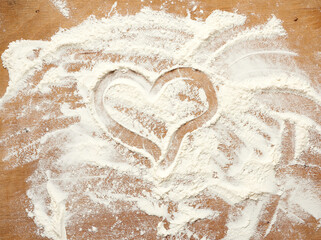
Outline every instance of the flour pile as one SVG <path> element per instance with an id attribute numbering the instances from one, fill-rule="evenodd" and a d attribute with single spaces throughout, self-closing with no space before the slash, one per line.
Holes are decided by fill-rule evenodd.
<path id="1" fill-rule="evenodd" d="M 61 30 L 48 41 L 16 41 L 3 53 L 2 60 L 10 75 L 9 87 L 0 102 L 2 111 L 19 102 L 21 107 L 8 117 L 29 123 L 27 140 L 17 143 L 16 139 L 25 135 L 26 131 L 8 132 L 1 136 L 1 144 L 6 145 L 7 153 L 4 159 L 13 168 L 34 161 L 38 162 L 37 170 L 29 178 L 30 188 L 27 193 L 30 201 L 27 211 L 39 228 L 39 234 L 50 239 L 144 239 L 260 239 L 267 237 L 278 239 L 279 230 L 285 239 L 292 236 L 301 236 L 297 226 L 309 220 L 312 232 L 320 227 L 321 210 L 320 195 L 312 171 L 320 173 L 319 161 L 321 155 L 320 96 L 311 86 L 305 74 L 296 68 L 293 58 L 296 54 L 286 49 L 282 41 L 286 33 L 278 19 L 272 16 L 266 24 L 250 28 L 244 27 L 246 16 L 216 10 L 204 21 L 197 21 L 143 8 L 140 13 L 130 16 L 115 15 L 108 19 L 91 17 L 80 25 L 68 30 Z M 197 80 L 184 75 L 184 70 L 174 77 L 170 74 L 178 68 L 193 72 L 198 71 L 209 79 L 217 101 L 211 102 L 207 87 L 196 84 Z M 175 133 L 189 122 L 207 115 L 193 130 L 186 130 L 178 143 Z M 168 75 L 170 80 L 150 94 L 157 81 Z M 168 158 L 166 164 L 161 161 Z"/>

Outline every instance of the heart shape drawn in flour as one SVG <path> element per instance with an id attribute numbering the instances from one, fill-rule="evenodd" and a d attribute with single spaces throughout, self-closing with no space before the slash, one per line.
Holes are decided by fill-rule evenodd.
<path id="1" fill-rule="evenodd" d="M 128 69 L 115 70 L 106 74 L 96 85 L 93 94 L 94 102 L 94 106 L 99 119 L 106 131 L 116 140 L 122 144 L 133 149 L 140 151 L 144 149 L 152 156 L 155 161 L 167 166 L 174 160 L 183 138 L 187 133 L 191 132 L 200 127 L 213 117 L 217 110 L 217 100 L 215 91 L 211 82 L 207 75 L 201 71 L 193 68 L 181 67 L 169 71 L 163 74 L 152 84 L 141 74 L 135 71 Z"/>

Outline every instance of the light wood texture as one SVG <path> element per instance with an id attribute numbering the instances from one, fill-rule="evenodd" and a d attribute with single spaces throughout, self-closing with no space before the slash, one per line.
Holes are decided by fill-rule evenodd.
<path id="1" fill-rule="evenodd" d="M 320 77 L 321 43 L 320 39 L 321 33 L 321 2 L 317 0 L 285 0 L 281 1 L 273 0 L 266 1 L 260 0 L 203 0 L 198 2 L 205 14 L 201 15 L 192 13 L 192 18 L 205 17 L 216 9 L 228 11 L 233 11 L 237 9 L 239 13 L 245 14 L 249 19 L 249 26 L 264 23 L 270 18 L 272 14 L 281 19 L 288 34 L 286 41 L 290 48 L 299 54 L 297 58 L 298 64 L 309 76 L 315 88 L 321 89 Z M 0 0 L 0 52 L 2 53 L 11 41 L 21 39 L 48 40 L 60 27 L 68 28 L 78 24 L 92 14 L 101 17 L 106 16 L 115 1 L 97 0 L 67 0 L 68 6 L 71 10 L 71 16 L 67 19 L 57 10 L 49 0 Z M 5 240 L 24 239 L 43 239 L 35 233 L 37 228 L 32 219 L 28 218 L 25 208 L 28 203 L 26 193 L 28 186 L 26 180 L 36 168 L 37 161 L 11 170 L 5 170 L 8 163 L 0 161 L 0 239 Z M 0 134 L 15 132 L 22 130 L 27 126 L 38 124 L 37 118 L 20 121 L 14 118 L 14 111 L 21 107 L 23 100 L 11 104 L 11 109 L 0 116 Z M 158 11 L 164 1 L 152 1 L 118 0 L 117 11 L 123 14 L 132 14 L 139 11 L 142 6 L 149 6 Z M 321 239 L 321 232 L 316 229 L 315 219 L 312 218 L 304 224 L 295 226 L 298 232 L 292 234 L 290 239 Z M 321 173 L 320 168 L 313 169 L 305 168 L 296 168 L 291 170 L 291 174 L 296 174 L 300 176 L 309 176 L 316 182 L 321 182 Z M 189 1 L 177 1 L 172 5 L 169 0 L 167 11 L 185 16 Z M 287 233 L 292 221 L 279 223 L 280 232 L 272 231 L 265 239 L 283 239 L 282 231 Z M 224 236 L 225 221 L 215 223 L 204 222 L 195 228 L 202 229 L 202 225 L 211 224 L 213 231 L 219 232 L 218 239 Z M 271 198 L 271 204 L 268 209 L 264 221 L 260 222 L 258 228 L 266 229 L 268 223 L 272 218 L 276 200 Z M 9 78 L 6 69 L 0 66 L 0 96 L 4 94 Z M 228 207 L 218 202 L 204 199 L 204 205 L 219 205 L 223 209 Z M 28 133 L 15 140 L 25 144 L 28 140 Z M 5 146 L 0 145 L 0 159 L 4 158 Z M 59 124 L 63 125 L 68 123 L 49 123 L 48 127 L 56 128 Z M 312 161 L 320 165 L 321 158 L 312 159 Z M 290 133 L 284 144 L 291 142 L 291 134 Z M 150 235 L 144 239 L 152 239 L 156 236 Z M 97 222 L 98 226 L 108 223 Z M 287 168 L 284 172 L 290 172 Z"/>

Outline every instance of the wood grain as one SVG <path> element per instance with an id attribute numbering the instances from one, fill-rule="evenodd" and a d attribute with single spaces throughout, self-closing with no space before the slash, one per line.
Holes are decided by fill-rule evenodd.
<path id="1" fill-rule="evenodd" d="M 200 8 L 204 9 L 204 16 L 197 12 L 191 14 L 191 18 L 204 18 L 216 9 L 227 11 L 236 11 L 249 17 L 249 26 L 264 23 L 270 18 L 272 14 L 281 19 L 288 34 L 286 41 L 290 49 L 298 53 L 297 61 L 299 66 L 308 74 L 314 87 L 320 91 L 321 87 L 320 75 L 321 45 L 321 2 L 317 0 L 285 0 L 281 1 L 273 0 L 269 1 L 255 0 L 203 0 L 198 2 Z M 71 11 L 71 18 L 65 18 L 53 5 L 49 0 L 0 0 L 0 54 L 5 50 L 10 42 L 21 39 L 48 40 L 60 27 L 67 28 L 77 25 L 92 14 L 101 17 L 105 16 L 110 10 L 115 1 L 97 0 L 66 0 Z M 37 161 L 9 170 L 7 168 L 8 163 L 0 161 L 0 239 L 5 240 L 24 239 L 43 239 L 36 234 L 37 229 L 32 219 L 28 217 L 25 210 L 28 203 L 26 193 L 28 186 L 26 179 L 33 173 L 37 166 Z M 146 0 L 144 2 L 133 0 L 117 0 L 117 11 L 123 14 L 132 14 L 137 12 L 144 6 L 148 6 L 155 10 L 159 10 L 164 1 L 154 1 L 150 2 Z M 23 131 L 26 127 L 38 123 L 31 118 L 26 122 L 20 121 L 2 112 L 0 124 L 0 134 L 11 132 Z M 315 224 L 312 218 L 306 225 L 296 226 L 301 234 L 295 235 L 290 239 L 321 239 L 321 232 L 309 229 L 309 224 Z M 169 0 L 166 11 L 186 17 L 189 1 L 177 1 L 172 5 Z M 0 66 L 0 97 L 4 94 L 8 83 L 9 77 L 6 69 Z M 276 231 L 269 235 L 266 239 L 282 239 L 282 231 L 287 232 L 292 222 L 279 223 L 281 233 Z M 270 218 L 275 206 L 273 198 L 266 214 L 266 219 Z M 312 169 L 291 169 L 300 176 L 303 176 Z M 317 168 L 313 174 L 315 182 L 321 182 L 321 172 Z M 3 159 L 5 150 L 4 146 L 0 146 L 0 158 Z M 12 109 L 20 109 L 22 102 L 11 105 Z M 220 203 L 207 201 L 207 205 L 217 205 L 224 206 Z M 28 138 L 27 130 L 23 139 L 17 140 L 23 142 Z M 49 123 L 48 127 L 57 127 L 57 123 Z M 260 221 L 259 226 L 265 228 L 265 223 Z M 315 163 L 320 164 L 320 159 L 316 159 Z M 224 228 L 224 220 L 219 227 Z M 225 235 L 221 232 L 217 238 Z M 281 171 L 288 172 L 289 168 Z M 204 222 L 202 224 L 214 224 Z M 202 228 L 202 225 L 196 227 Z M 286 139 L 284 141 L 291 141 Z"/>

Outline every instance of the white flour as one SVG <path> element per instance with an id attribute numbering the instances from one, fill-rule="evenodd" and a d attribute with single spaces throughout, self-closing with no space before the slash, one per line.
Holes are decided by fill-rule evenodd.
<path id="1" fill-rule="evenodd" d="M 234 13 L 215 11 L 203 22 L 145 9 L 133 16 L 114 16 L 109 19 L 90 18 L 78 26 L 68 30 L 61 30 L 48 41 L 17 41 L 12 43 L 2 56 L 4 66 L 9 70 L 10 80 L 6 93 L 0 101 L 2 112 L 22 96 L 27 99 L 23 107 L 14 113 L 17 119 L 31 119 L 36 116 L 35 122 L 28 126 L 29 141 L 15 145 L 15 139 L 23 135 L 24 131 L 6 133 L 1 139 L 1 144 L 8 142 L 5 159 L 11 167 L 21 166 L 29 162 L 38 161 L 38 168 L 29 179 L 31 186 L 27 193 L 30 200 L 28 212 L 39 228 L 41 235 L 53 239 L 150 239 L 174 236 L 178 239 L 194 238 L 199 239 L 260 239 L 278 230 L 278 222 L 288 218 L 294 225 L 312 216 L 317 222 L 313 229 L 319 228 L 321 215 L 320 194 L 313 179 L 291 175 L 290 167 L 303 166 L 319 169 L 318 163 L 311 160 L 321 154 L 321 147 L 317 140 L 320 133 L 320 95 L 311 87 L 305 74 L 296 68 L 292 58 L 296 54 L 286 49 L 278 40 L 286 35 L 280 21 L 273 17 L 264 25 L 248 29 L 243 27 L 247 17 Z M 164 76 L 171 76 L 169 71 L 178 67 L 193 67 L 209 78 L 216 95 L 217 103 L 211 105 L 204 86 L 195 85 L 193 78 L 175 77 L 161 87 L 152 90 L 155 83 Z M 177 151 L 172 152 L 179 131 L 185 123 L 199 119 L 212 113 L 178 141 Z M 278 206 L 271 213 L 269 224 L 259 231 L 258 225 L 273 200 Z M 129 140 L 121 134 L 127 130 L 132 134 Z M 286 142 L 292 132 L 291 144 Z M 115 130 L 115 122 L 121 125 Z M 221 228 L 215 227 L 219 221 Z"/>
<path id="2" fill-rule="evenodd" d="M 50 0 L 54 5 L 60 12 L 64 17 L 69 18 L 70 14 L 70 10 L 67 6 L 67 2 L 64 0 Z"/>

